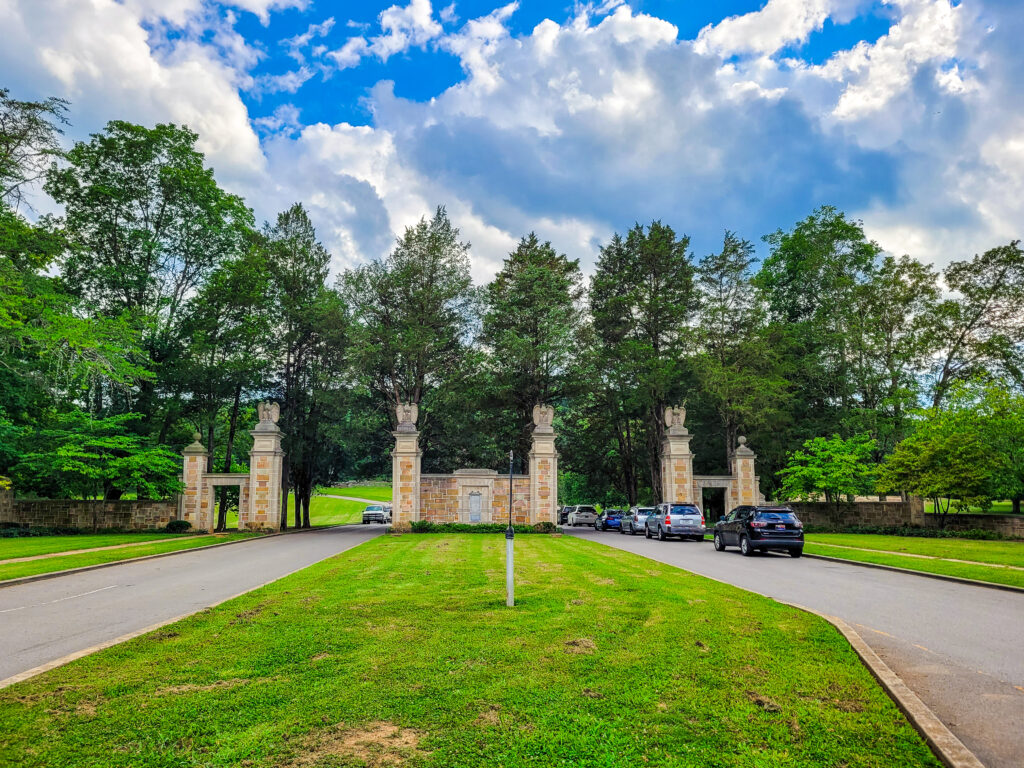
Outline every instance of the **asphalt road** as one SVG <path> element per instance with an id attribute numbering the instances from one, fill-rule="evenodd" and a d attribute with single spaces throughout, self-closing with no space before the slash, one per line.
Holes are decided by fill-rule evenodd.
<path id="1" fill-rule="evenodd" d="M 259 539 L 206 550 L 202 548 L 167 557 L 104 568 L 0 589 L 0 681 L 34 668 L 201 609 L 260 586 L 350 548 L 384 532 L 384 526 L 354 525 Z"/>
<path id="2" fill-rule="evenodd" d="M 719 554 L 710 543 L 660 541 L 610 532 L 596 532 L 591 528 L 565 528 L 566 533 L 594 540 L 780 600 L 844 619 L 856 628 L 861 636 L 988 768 L 1020 768 L 1024 763 L 1024 594 L 959 584 L 893 572 L 812 559 L 770 554 L 744 558 L 734 548 Z"/>

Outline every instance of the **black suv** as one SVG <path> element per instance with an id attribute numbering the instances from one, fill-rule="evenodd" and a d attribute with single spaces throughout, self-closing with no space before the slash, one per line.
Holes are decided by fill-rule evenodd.
<path id="1" fill-rule="evenodd" d="M 796 559 L 802 555 L 804 540 L 803 526 L 792 509 L 784 506 L 741 506 L 732 510 L 727 517 L 719 521 L 714 528 L 714 546 L 717 551 L 724 551 L 727 546 L 738 546 L 743 555 L 750 556 L 756 551 L 774 551 L 787 552 Z"/>

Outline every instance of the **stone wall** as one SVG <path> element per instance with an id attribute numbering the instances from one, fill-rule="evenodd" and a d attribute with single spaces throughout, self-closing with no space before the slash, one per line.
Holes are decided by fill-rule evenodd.
<path id="1" fill-rule="evenodd" d="M 11 522 L 26 526 L 92 528 L 118 528 L 128 530 L 149 530 L 165 527 L 170 520 L 177 518 L 178 499 L 163 500 L 128 500 L 106 501 L 64 500 L 15 500 L 9 505 L 0 504 L 0 522 Z"/>
<path id="2" fill-rule="evenodd" d="M 478 495 L 479 523 L 503 523 L 508 521 L 508 477 L 492 470 L 459 470 L 454 475 L 421 475 L 419 485 L 419 519 L 436 523 L 451 522 L 472 523 L 472 505 L 471 496 Z M 513 522 L 525 524 L 538 521 L 530 519 L 531 503 L 531 480 L 529 476 L 515 475 L 513 479 Z"/>
<path id="3" fill-rule="evenodd" d="M 13 511 L 13 492 L 8 488 L 0 487 L 0 521 L 5 521 L 9 519 Z M 0 477 L 0 481 L 5 478 Z"/>
<path id="4" fill-rule="evenodd" d="M 946 516 L 944 527 L 948 530 L 981 530 L 992 531 L 1004 536 L 1013 538 L 1024 539 L 1024 515 L 950 514 Z M 930 528 L 938 528 L 943 527 L 942 516 L 935 514 L 924 514 L 924 526 Z"/>
<path id="5" fill-rule="evenodd" d="M 898 501 L 889 502 L 873 501 L 862 501 L 838 506 L 824 502 L 787 502 L 788 506 L 792 507 L 801 521 L 806 525 L 824 528 L 841 528 L 853 526 L 924 526 L 924 503 L 921 498 L 912 497 L 908 502 Z"/>

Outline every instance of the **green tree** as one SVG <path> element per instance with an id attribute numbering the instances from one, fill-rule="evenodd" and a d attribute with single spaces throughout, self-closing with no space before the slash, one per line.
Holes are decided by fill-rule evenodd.
<path id="1" fill-rule="evenodd" d="M 879 469 L 878 490 L 904 492 L 931 499 L 936 512 L 946 515 L 951 507 L 957 510 L 967 509 L 973 505 L 988 507 L 994 486 L 992 448 L 988 442 L 977 412 L 972 408 L 962 408 L 957 405 L 947 409 L 932 408 L 918 413 L 919 421 L 913 433 L 898 444 Z"/>
<path id="2" fill-rule="evenodd" d="M 671 227 L 655 221 L 646 228 L 636 224 L 624 239 L 617 234 L 601 251 L 591 285 L 590 302 L 594 329 L 602 349 L 602 365 L 624 369 L 611 375 L 618 383 L 627 383 L 633 394 L 629 397 L 642 407 L 648 472 L 655 500 L 660 500 L 661 487 L 660 447 L 665 434 L 664 411 L 670 400 L 681 396 L 683 389 L 681 362 L 686 348 L 687 324 L 696 309 L 698 297 L 694 288 L 694 269 L 689 252 L 689 237 L 678 238 Z"/>
<path id="3" fill-rule="evenodd" d="M 736 447 L 741 428 L 748 433 L 759 427 L 768 428 L 788 406 L 789 384 L 780 372 L 781 366 L 766 321 L 764 307 L 753 285 L 751 268 L 755 260 L 753 245 L 726 231 L 721 250 L 704 258 L 697 268 L 697 285 L 701 295 L 700 311 L 694 331 L 699 348 L 693 362 L 698 386 L 696 394 L 712 406 L 720 421 L 728 466 Z"/>
<path id="4" fill-rule="evenodd" d="M 54 159 L 61 156 L 59 137 L 62 132 L 61 126 L 66 125 L 67 101 L 53 97 L 40 101 L 21 101 L 11 97 L 8 89 L 0 89 L 0 202 L 16 211 L 25 200 L 28 189 L 40 180 Z"/>
<path id="5" fill-rule="evenodd" d="M 831 438 L 818 437 L 805 441 L 802 448 L 795 451 L 790 455 L 787 466 L 779 472 L 782 482 L 781 494 L 784 499 L 814 500 L 823 495 L 827 502 L 838 504 L 844 497 L 852 500 L 854 496 L 871 492 L 874 488 L 876 468 L 871 459 L 875 446 L 875 441 L 866 435 L 859 435 L 846 439 L 834 434 Z"/>
<path id="6" fill-rule="evenodd" d="M 12 468 L 12 478 L 18 488 L 30 488 L 53 497 L 103 498 L 111 486 L 121 492 L 133 491 L 141 498 L 163 498 L 182 489 L 177 477 L 181 470 L 180 456 L 165 447 L 152 445 L 129 430 L 129 422 L 139 418 L 139 414 L 127 414 L 100 419 L 78 410 L 54 414 L 42 425 L 26 435 L 20 461 Z"/>
<path id="7" fill-rule="evenodd" d="M 1024 311 L 1024 254 L 1018 240 L 1006 245 L 994 248 L 968 261 L 952 262 L 944 272 L 945 282 L 954 296 L 935 305 L 933 316 L 936 349 L 940 351 L 934 365 L 933 406 L 939 407 L 954 382 L 967 380 L 999 371 L 1015 380 L 1019 386 L 1024 385 Z"/>
<path id="8" fill-rule="evenodd" d="M 186 128 L 161 124 L 152 129 L 116 120 L 86 142 L 79 142 L 67 153 L 65 165 L 52 165 L 44 188 L 65 210 L 58 223 L 65 229 L 69 244 L 61 270 L 68 288 L 100 317 L 126 318 L 139 335 L 141 344 L 157 374 L 157 380 L 144 380 L 137 398 L 121 397 L 114 410 L 134 408 L 151 420 L 159 407 L 155 400 L 163 366 L 169 366 L 184 346 L 179 325 L 188 300 L 220 262 L 240 251 L 253 217 L 240 198 L 222 191 L 195 146 L 197 135 Z M 167 417 L 158 432 L 162 442 L 171 422 Z M 103 393 L 98 391 L 99 406 L 101 411 Z"/>
<path id="9" fill-rule="evenodd" d="M 541 243 L 534 233 L 530 233 L 505 260 L 502 269 L 484 291 L 481 342 L 489 352 L 494 374 L 490 402 L 508 407 L 515 429 L 511 435 L 516 455 L 523 460 L 529 450 L 533 405 L 556 401 L 566 395 L 570 368 L 577 353 L 583 316 L 583 284 L 578 262 L 558 253 L 549 242 Z"/>

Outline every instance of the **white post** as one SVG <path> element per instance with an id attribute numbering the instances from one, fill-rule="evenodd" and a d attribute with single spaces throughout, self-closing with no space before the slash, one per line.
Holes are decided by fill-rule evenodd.
<path id="1" fill-rule="evenodd" d="M 506 607 L 514 607 L 514 539 L 510 536 L 506 536 Z"/>

